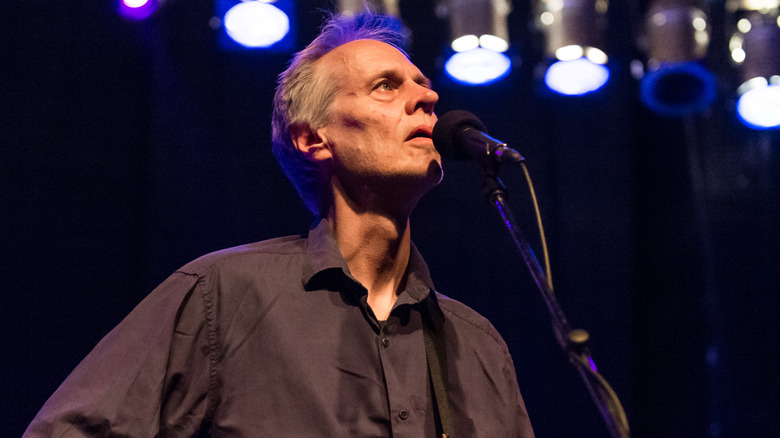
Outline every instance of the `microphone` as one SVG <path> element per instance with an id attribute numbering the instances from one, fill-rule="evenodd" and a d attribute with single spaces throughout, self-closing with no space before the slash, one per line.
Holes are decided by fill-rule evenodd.
<path id="1" fill-rule="evenodd" d="M 475 115 L 466 111 L 456 110 L 448 112 L 439 118 L 433 129 L 432 138 L 436 148 L 442 156 L 459 161 L 480 160 L 491 159 L 498 163 L 508 162 L 515 163 L 524 161 L 524 157 L 517 151 L 507 146 L 507 144 L 488 135 L 486 127 Z"/>

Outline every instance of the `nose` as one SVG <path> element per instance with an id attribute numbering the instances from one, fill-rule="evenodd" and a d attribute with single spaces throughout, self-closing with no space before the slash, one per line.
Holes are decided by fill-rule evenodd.
<path id="1" fill-rule="evenodd" d="M 415 83 L 413 91 L 413 95 L 407 102 L 407 106 L 406 110 L 408 114 L 414 114 L 418 109 L 422 109 L 426 114 L 431 115 L 433 114 L 435 104 L 438 102 L 439 96 L 434 90 L 420 84 Z"/>

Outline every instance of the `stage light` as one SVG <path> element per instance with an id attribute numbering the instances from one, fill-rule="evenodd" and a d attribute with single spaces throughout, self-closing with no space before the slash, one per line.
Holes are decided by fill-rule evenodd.
<path id="1" fill-rule="evenodd" d="M 224 14 L 223 23 L 226 34 L 234 41 L 245 48 L 268 48 L 281 40 L 289 33 L 290 23 L 287 14 L 269 2 L 257 0 L 247 0 L 234 5 Z"/>
<path id="2" fill-rule="evenodd" d="M 731 57 L 740 70 L 742 83 L 737 90 L 739 97 L 737 104 L 737 112 L 740 119 L 745 125 L 754 129 L 780 129 L 780 48 L 780 0 L 742 0 L 740 1 L 730 1 L 727 5 L 733 17 L 736 29 L 729 42 Z"/>
<path id="3" fill-rule="evenodd" d="M 573 96 L 586 94 L 597 90 L 603 86 L 609 79 L 609 69 L 602 64 L 593 62 L 586 58 L 582 57 L 575 59 L 558 61 L 552 64 L 547 70 L 544 77 L 545 83 L 550 89 L 555 91 L 560 94 Z"/>
<path id="4" fill-rule="evenodd" d="M 546 39 L 545 50 L 546 56 L 552 60 L 545 75 L 545 84 L 552 90 L 560 94 L 573 96 L 587 94 L 598 90 L 606 84 L 610 76 L 607 64 L 608 58 L 602 47 L 602 36 L 608 4 L 606 0 L 539 0 L 538 5 L 538 23 Z"/>
<path id="5" fill-rule="evenodd" d="M 338 10 L 340 14 L 349 16 L 370 10 L 374 12 L 395 17 L 400 19 L 400 13 L 398 4 L 398 0 L 338 0 Z"/>
<path id="6" fill-rule="evenodd" d="M 458 52 L 452 55 L 445 63 L 445 70 L 448 75 L 459 82 L 469 85 L 482 85 L 491 83 L 504 77 L 509 71 L 511 67 L 511 61 L 505 54 L 480 47 L 478 47 L 462 52 Z"/>
<path id="7" fill-rule="evenodd" d="M 465 85 L 485 85 L 496 81 L 507 75 L 511 68 L 511 59 L 504 53 L 509 49 L 507 23 L 506 18 L 511 9 L 510 4 L 505 0 L 449 0 L 448 5 L 452 41 L 451 46 L 453 53 L 445 63 L 445 71 L 451 78 Z"/>
<path id="8" fill-rule="evenodd" d="M 690 1 L 683 2 L 655 1 L 646 14 L 646 51 L 648 56 L 647 70 L 640 82 L 640 96 L 643 103 L 656 113 L 669 116 L 680 116 L 697 113 L 707 108 L 712 102 L 716 95 L 717 82 L 714 75 L 701 64 L 706 55 L 709 42 L 709 28 L 706 14 L 697 7 L 690 5 Z"/>
<path id="9" fill-rule="evenodd" d="M 742 93 L 737 103 L 737 111 L 739 116 L 743 123 L 755 129 L 768 129 L 780 127 L 780 76 L 774 76 L 775 83 L 770 84 L 765 82 L 758 84 L 751 84 L 754 86 Z"/>
<path id="10" fill-rule="evenodd" d="M 143 20 L 150 17 L 158 8 L 159 4 L 158 0 L 118 0 L 117 11 L 124 18 L 132 20 Z"/>

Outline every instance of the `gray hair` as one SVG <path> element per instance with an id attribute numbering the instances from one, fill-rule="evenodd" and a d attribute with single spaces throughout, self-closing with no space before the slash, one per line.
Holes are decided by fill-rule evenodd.
<path id="1" fill-rule="evenodd" d="M 305 159 L 292 142 L 291 128 L 295 126 L 309 126 L 313 131 L 327 124 L 330 114 L 330 106 L 338 89 L 334 79 L 316 71 L 316 61 L 337 47 L 355 40 L 368 39 L 380 41 L 391 45 L 406 55 L 402 48 L 404 39 L 399 20 L 392 17 L 370 13 L 364 13 L 353 16 L 330 16 L 317 37 L 305 48 L 294 55 L 287 70 L 280 74 L 273 102 L 272 129 L 273 151 L 283 170 L 298 192 L 307 208 L 316 216 L 326 215 L 331 190 L 328 181 L 323 181 L 322 171 L 317 164 Z"/>

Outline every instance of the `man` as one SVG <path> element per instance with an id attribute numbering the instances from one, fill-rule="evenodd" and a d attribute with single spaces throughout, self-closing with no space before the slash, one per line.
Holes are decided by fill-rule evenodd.
<path id="1" fill-rule="evenodd" d="M 304 200 L 319 220 L 307 237 L 290 236 L 221 251 L 193 261 L 169 277 L 93 350 L 54 394 L 29 426 L 25 436 L 109 436 L 432 437 L 444 431 L 459 437 L 533 437 L 507 346 L 489 322 L 462 304 L 436 294 L 425 263 L 410 241 L 409 215 L 421 197 L 442 179 L 441 159 L 429 137 L 436 119 L 433 110 L 438 98 L 427 79 L 397 47 L 400 40 L 380 16 L 364 15 L 353 18 L 334 18 L 281 76 L 274 103 L 274 152 Z"/>

